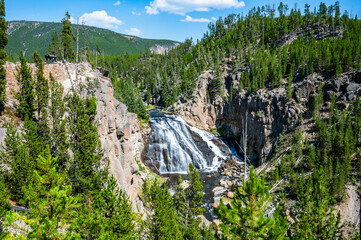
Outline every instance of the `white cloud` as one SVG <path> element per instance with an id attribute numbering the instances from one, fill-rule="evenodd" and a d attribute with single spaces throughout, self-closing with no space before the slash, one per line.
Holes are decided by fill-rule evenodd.
<path id="1" fill-rule="evenodd" d="M 216 21 L 218 19 L 214 17 L 210 18 L 214 21 Z"/>
<path id="2" fill-rule="evenodd" d="M 135 28 L 130 28 L 132 29 L 128 29 L 126 30 L 127 34 L 137 36 L 141 34 L 142 33 L 139 29 Z"/>
<path id="3" fill-rule="evenodd" d="M 134 11 L 130 12 L 132 13 L 132 15 L 140 16 L 142 14 Z"/>
<path id="4" fill-rule="evenodd" d="M 240 0 L 154 0 L 149 3 L 149 5 L 145 7 L 147 14 L 157 14 L 160 12 L 164 12 L 173 13 L 177 14 L 184 15 L 189 12 L 197 11 L 200 12 L 209 11 L 213 9 L 239 8 L 244 7 L 245 5 L 244 1 Z"/>
<path id="5" fill-rule="evenodd" d="M 76 24 L 77 22 L 71 15 L 69 20 L 72 24 Z"/>
<path id="6" fill-rule="evenodd" d="M 121 4 L 121 2 L 119 1 L 116 2 L 112 5 L 117 6 Z"/>
<path id="7" fill-rule="evenodd" d="M 108 15 L 106 11 L 102 10 L 103 11 L 95 11 L 91 13 L 84 13 L 80 18 L 80 22 L 84 22 L 87 25 L 105 28 L 117 29 L 119 25 L 122 25 L 123 23 L 122 21 L 117 19 L 116 17 L 110 16 Z"/>
<path id="8" fill-rule="evenodd" d="M 212 21 L 206 18 L 192 18 L 192 17 L 187 15 L 185 19 L 180 20 L 180 21 L 185 22 L 210 22 Z"/>

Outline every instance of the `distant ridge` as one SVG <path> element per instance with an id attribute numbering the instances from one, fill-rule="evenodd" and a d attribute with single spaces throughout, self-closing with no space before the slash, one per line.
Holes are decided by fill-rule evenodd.
<path id="1" fill-rule="evenodd" d="M 106 55 L 137 54 L 148 49 L 154 50 L 159 49 L 159 45 L 163 49 L 169 49 L 179 44 L 175 41 L 167 40 L 145 39 L 134 36 L 117 33 L 113 31 L 85 25 L 81 25 L 79 28 L 79 47 L 82 48 L 86 46 L 89 46 L 91 50 L 95 50 L 96 44 L 98 44 L 100 49 Z M 25 52 L 25 56 L 29 58 L 35 50 L 42 55 L 47 54 L 48 46 L 55 31 L 56 32 L 60 33 L 62 29 L 62 23 L 48 22 L 22 21 L 10 21 L 8 27 L 8 32 L 9 42 L 6 49 L 8 55 L 17 58 L 21 50 Z M 71 26 L 75 35 L 76 33 L 76 25 Z"/>

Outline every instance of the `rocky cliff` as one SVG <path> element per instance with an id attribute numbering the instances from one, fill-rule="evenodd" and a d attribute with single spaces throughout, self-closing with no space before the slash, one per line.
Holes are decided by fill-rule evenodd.
<path id="1" fill-rule="evenodd" d="M 279 135 L 292 128 L 302 124 L 303 119 L 306 115 L 312 101 L 312 96 L 318 91 L 320 83 L 323 83 L 323 94 L 326 108 L 333 94 L 338 98 L 340 107 L 346 108 L 348 105 L 347 101 L 355 100 L 357 95 L 361 95 L 361 72 L 349 72 L 342 75 L 336 79 L 326 79 L 322 76 L 316 75 L 311 75 L 304 81 L 297 81 L 292 84 L 292 99 L 287 99 L 287 86 L 286 81 L 278 88 L 272 89 L 264 88 L 252 93 L 248 92 L 247 89 L 243 89 L 230 99 L 232 89 L 238 89 L 238 84 L 243 70 L 236 70 L 228 73 L 224 71 L 224 92 L 223 96 L 211 96 L 211 92 L 214 76 L 213 70 L 207 70 L 197 78 L 197 87 L 191 99 L 185 100 L 181 98 L 171 107 L 167 110 L 173 111 L 190 124 L 206 130 L 212 130 L 217 129 L 222 136 L 232 139 L 239 143 L 241 138 L 246 120 L 247 122 L 247 151 L 251 160 L 256 164 L 261 164 L 272 152 L 275 143 Z"/>
<path id="2" fill-rule="evenodd" d="M 68 71 L 63 63 L 57 63 L 53 64 L 45 64 L 44 72 L 46 77 L 51 73 L 57 81 L 62 82 L 66 93 L 73 86 L 75 87 L 82 83 L 88 90 L 83 93 L 95 95 L 98 99 L 97 104 L 97 116 L 96 118 L 101 142 L 104 153 L 104 159 L 109 159 L 110 169 L 111 172 L 117 180 L 121 188 L 126 191 L 132 201 L 134 210 L 142 208 L 138 193 L 142 182 L 140 174 L 135 174 L 140 170 L 136 159 L 140 159 L 140 154 L 143 147 L 142 135 L 140 131 L 140 125 L 135 114 L 128 112 L 126 106 L 114 98 L 112 84 L 110 79 L 102 76 L 100 72 L 92 69 L 90 64 L 82 63 L 77 66 L 74 64 L 68 64 Z M 9 108 L 14 109 L 17 102 L 14 98 L 12 92 L 18 90 L 17 82 L 15 76 L 17 64 L 7 62 L 5 66 L 7 71 L 7 92 L 8 100 L 7 104 Z M 33 69 L 33 73 L 35 73 L 35 64 L 29 64 Z M 93 86 L 92 90 L 88 86 Z M 3 128 L 1 133 L 5 132 Z"/>

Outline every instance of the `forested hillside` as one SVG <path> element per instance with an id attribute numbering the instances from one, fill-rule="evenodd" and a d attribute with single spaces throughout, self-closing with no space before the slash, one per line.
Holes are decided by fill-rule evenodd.
<path id="1" fill-rule="evenodd" d="M 19 56 L 20 62 L 12 69 L 6 68 L 6 51 L 8 26 L 5 19 L 5 1 L 0 0 L 0 122 L 5 130 L 0 156 L 0 239 L 266 239 L 360 239 L 357 222 L 347 223 L 342 217 L 339 205 L 351 197 L 346 193 L 350 186 L 356 189 L 360 187 L 361 119 L 361 21 L 345 12 L 341 14 L 339 3 L 329 6 L 321 3 L 314 12 L 307 3 L 303 9 L 290 9 L 282 2 L 276 9 L 270 6 L 253 8 L 246 16 L 234 14 L 210 24 L 208 32 L 196 43 L 188 40 L 164 55 L 153 54 L 149 51 L 136 55 L 107 56 L 100 61 L 91 53 L 85 58 L 95 67 L 101 66 L 110 70 L 110 79 L 97 70 L 90 70 L 91 74 L 85 74 L 80 64 L 48 64 L 48 66 L 62 66 L 67 74 L 66 80 L 57 82 L 52 74 L 45 74 L 44 62 L 36 51 L 31 53 L 34 64 L 30 65 L 22 52 Z M 189 165 L 185 183 L 180 175 L 171 192 L 163 178 L 151 172 L 137 159 L 125 159 L 120 153 L 132 152 L 129 140 L 136 131 L 127 121 L 131 118 L 118 101 L 113 101 L 113 87 L 115 97 L 126 104 L 129 110 L 138 114 L 138 118 L 148 119 L 144 102 L 162 106 L 175 113 L 191 111 L 188 115 L 202 121 L 201 117 L 214 118 L 213 131 L 238 144 L 235 148 L 244 159 L 241 184 L 231 183 L 226 196 L 212 206 L 215 220 L 207 226 L 201 216 L 205 213 L 203 181 L 195 166 Z M 61 40 L 49 30 L 46 38 L 41 31 L 38 35 L 51 43 L 49 49 L 62 55 L 69 62 L 76 61 L 73 36 L 75 31 L 70 22 L 70 16 L 67 12 L 59 29 Z M 9 85 L 7 73 L 15 72 L 16 83 Z M 126 191 L 131 192 L 142 205 L 135 206 Z M 117 169 L 129 168 L 130 174 L 126 176 L 120 171 L 116 172 L 112 167 Z M 263 156 L 265 145 L 270 142 L 269 151 Z M 201 113 L 191 112 L 194 106 L 201 109 Z M 72 65 L 76 67 L 73 75 L 68 72 Z M 141 191 L 136 191 L 138 176 Z M 264 145 L 259 149 L 251 149 L 260 143 Z M 112 143 L 109 136 L 113 136 L 118 145 Z M 21 35 L 25 28 L 20 27 L 17 32 Z M 258 156 L 251 159 L 250 150 Z M 139 130 L 140 125 L 133 114 Z M 112 166 L 111 158 L 117 160 Z M 230 172 L 228 179 L 234 180 Z M 124 179 L 125 186 L 118 179 Z"/>
<path id="2" fill-rule="evenodd" d="M 98 45 L 100 51 L 99 55 L 119 55 L 127 53 L 132 54 L 137 54 L 157 45 L 168 47 L 173 47 L 176 42 L 168 40 L 145 39 L 134 36 L 125 35 L 108 30 L 84 25 L 79 25 L 79 42 L 80 52 L 89 51 L 95 52 L 97 50 L 96 46 Z M 13 21 L 9 22 L 7 34 L 8 32 L 9 41 L 6 47 L 7 54 L 13 58 L 17 58 L 20 51 L 24 51 L 24 55 L 29 59 L 35 50 L 42 55 L 48 54 L 48 47 L 55 32 L 60 34 L 62 30 L 62 23 L 48 22 Z M 72 25 L 72 30 L 76 35 L 77 25 Z M 76 49 L 76 41 L 73 44 L 74 49 Z"/>
<path id="3" fill-rule="evenodd" d="M 192 95 L 196 84 L 195 80 L 204 70 L 211 69 L 215 71 L 216 78 L 211 91 L 211 95 L 225 95 L 222 77 L 223 71 L 233 71 L 238 70 L 242 72 L 241 78 L 237 89 L 232 89 L 229 95 L 234 96 L 240 89 L 247 88 L 251 93 L 263 87 L 274 88 L 280 86 L 287 77 L 292 81 L 300 80 L 314 72 L 331 76 L 338 76 L 340 73 L 360 68 L 360 34 L 361 22 L 355 17 L 351 18 L 347 12 L 341 13 L 339 3 L 328 7 L 323 2 L 315 12 L 308 4 L 304 9 L 290 9 L 287 5 L 281 4 L 277 9 L 267 6 L 254 8 L 245 16 L 234 14 L 210 24 L 209 29 L 202 39 L 195 44 L 188 40 L 164 56 L 146 54 L 139 56 L 128 56 L 112 57 L 107 65 L 121 79 L 122 83 L 115 83 L 126 87 L 130 82 L 145 94 L 146 101 L 151 102 L 151 97 L 160 94 L 160 104 L 167 106 L 173 105 L 179 96 L 188 98 Z"/>

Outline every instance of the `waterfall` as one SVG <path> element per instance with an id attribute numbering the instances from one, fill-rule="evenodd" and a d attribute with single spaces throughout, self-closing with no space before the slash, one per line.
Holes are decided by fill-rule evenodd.
<path id="1" fill-rule="evenodd" d="M 148 160 L 152 166 L 156 168 L 159 173 L 186 173 L 189 165 L 191 162 L 199 171 L 215 171 L 220 165 L 231 153 L 228 147 L 214 134 L 196 128 L 189 125 L 181 118 L 177 116 L 171 115 L 160 114 L 157 112 L 151 115 L 150 125 L 152 130 L 149 139 L 148 148 L 146 153 Z"/>

